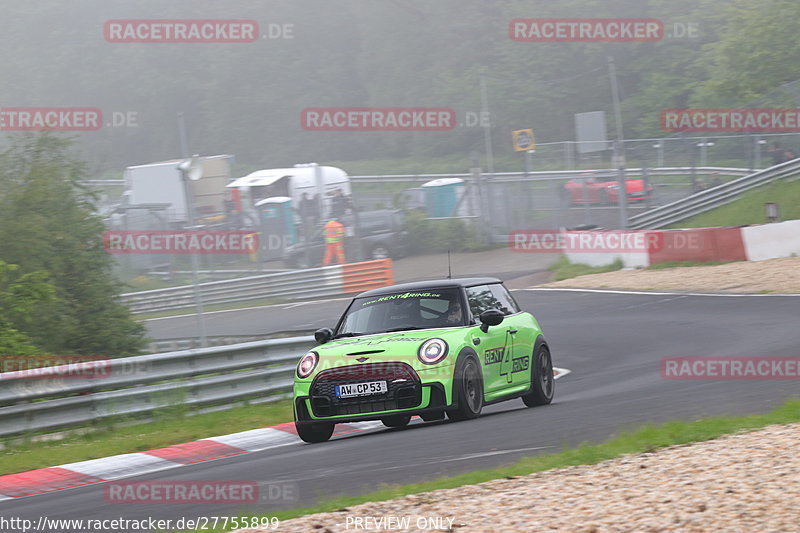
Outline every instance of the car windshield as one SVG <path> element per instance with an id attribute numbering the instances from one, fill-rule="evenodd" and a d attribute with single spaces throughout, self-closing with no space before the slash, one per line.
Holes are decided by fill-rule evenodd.
<path id="1" fill-rule="evenodd" d="M 356 298 L 346 312 L 336 334 L 337 338 L 384 332 L 460 326 L 465 325 L 465 315 L 460 290 L 451 288 L 401 292 L 385 295 Z"/>

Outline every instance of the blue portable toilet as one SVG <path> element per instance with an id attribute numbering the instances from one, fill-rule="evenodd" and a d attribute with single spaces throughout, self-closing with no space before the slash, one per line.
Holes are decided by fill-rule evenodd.
<path id="1" fill-rule="evenodd" d="M 256 208 L 259 214 L 261 232 L 260 243 L 263 254 L 265 260 L 279 259 L 282 255 L 284 248 L 289 245 L 296 243 L 298 239 L 297 228 L 294 217 L 294 212 L 291 198 L 284 196 L 276 196 L 264 199 L 256 203 Z"/>
<path id="2" fill-rule="evenodd" d="M 456 211 L 459 201 L 463 194 L 465 185 L 463 180 L 458 178 L 440 178 L 424 183 L 422 187 L 424 191 L 425 201 L 428 217 L 434 218 L 439 217 L 449 217 L 457 215 Z"/>

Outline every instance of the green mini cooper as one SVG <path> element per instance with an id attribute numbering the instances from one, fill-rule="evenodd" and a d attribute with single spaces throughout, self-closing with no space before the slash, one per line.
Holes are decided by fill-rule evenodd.
<path id="1" fill-rule="evenodd" d="M 526 406 L 548 405 L 554 397 L 554 375 L 550 351 L 537 321 L 530 313 L 523 312 L 500 280 L 493 278 L 466 278 L 407 283 L 363 292 L 353 299 L 334 329 L 324 328 L 314 333 L 319 345 L 301 358 L 297 366 L 294 387 L 294 414 L 297 433 L 305 442 L 323 442 L 331 437 L 335 424 L 380 419 L 387 427 L 403 427 L 416 414 L 426 421 L 441 420 L 446 414 L 452 421 L 478 418 L 484 405 L 521 397 Z"/>

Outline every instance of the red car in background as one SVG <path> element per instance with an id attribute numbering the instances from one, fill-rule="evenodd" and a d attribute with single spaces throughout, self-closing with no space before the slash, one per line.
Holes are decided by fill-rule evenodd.
<path id="1" fill-rule="evenodd" d="M 570 180 L 560 188 L 560 194 L 562 201 L 571 205 L 578 204 L 614 204 L 619 203 L 619 183 L 615 177 L 607 176 L 587 175 L 586 177 L 574 178 Z M 645 181 L 640 178 L 625 177 L 627 196 L 627 202 L 638 202 L 651 199 L 654 188 L 650 183 L 645 189 Z"/>

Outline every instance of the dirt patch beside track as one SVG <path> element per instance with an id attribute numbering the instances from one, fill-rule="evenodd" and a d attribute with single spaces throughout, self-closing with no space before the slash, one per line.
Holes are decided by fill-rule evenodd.
<path id="1" fill-rule="evenodd" d="M 753 262 L 739 262 L 710 266 L 681 267 L 653 270 L 646 269 L 624 270 L 598 274 L 592 274 L 546 284 L 539 286 L 550 287 L 637 290 L 708 291 L 722 291 L 748 293 L 800 293 L 800 257 L 792 257 Z"/>

